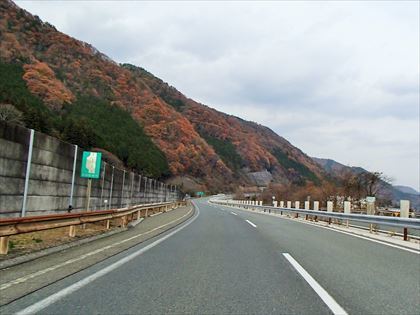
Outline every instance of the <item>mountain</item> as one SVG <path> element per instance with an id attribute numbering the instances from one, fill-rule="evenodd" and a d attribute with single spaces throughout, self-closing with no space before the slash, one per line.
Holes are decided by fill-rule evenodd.
<path id="1" fill-rule="evenodd" d="M 411 207 L 415 209 L 420 210 L 420 198 L 419 193 L 410 187 L 404 186 L 393 186 L 387 182 L 381 181 L 381 185 L 382 187 L 378 195 L 386 196 L 386 197 L 390 196 L 394 205 L 398 205 L 400 200 L 410 200 Z M 347 166 L 340 163 L 331 159 L 325 159 L 313 157 L 311 158 L 322 167 L 331 177 L 335 178 L 339 178 L 343 176 L 347 173 L 358 175 L 370 172 L 360 167 Z"/>
<path id="2" fill-rule="evenodd" d="M 357 167 L 347 166 L 340 163 L 331 159 L 327 159 L 312 157 L 312 159 L 324 169 L 327 173 L 332 175 L 337 176 L 341 173 L 347 171 L 357 174 L 358 174 L 366 172 L 369 172 L 364 169 L 360 167 Z"/>
<path id="3" fill-rule="evenodd" d="M 267 127 L 223 113 L 188 98 L 176 89 L 142 68 L 134 65 L 117 63 L 90 45 L 57 31 L 55 27 L 22 9 L 9 0 L 0 0 L 0 103 L 11 104 L 22 113 L 23 123 L 27 126 L 58 137 L 86 148 L 100 148 L 108 151 L 118 157 L 126 167 L 138 170 L 148 175 L 181 182 L 194 181 L 198 187 L 214 191 L 253 183 L 248 174 L 268 171 L 276 182 L 304 184 L 309 181 L 319 185 L 326 180 L 325 171 L 307 155 Z"/>
<path id="4" fill-rule="evenodd" d="M 394 185 L 394 189 L 395 188 L 400 191 L 407 194 L 419 195 L 420 193 L 411 187 L 407 186 L 398 185 Z"/>

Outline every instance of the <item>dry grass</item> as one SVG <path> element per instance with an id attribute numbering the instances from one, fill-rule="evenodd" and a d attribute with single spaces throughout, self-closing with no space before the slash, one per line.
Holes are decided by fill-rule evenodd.
<path id="1" fill-rule="evenodd" d="M 14 235 L 9 238 L 9 251 L 8 255 L 0 256 L 0 261 L 7 258 L 19 256 L 23 254 L 29 253 L 43 249 L 60 245 L 72 242 L 76 240 L 100 234 L 106 232 L 105 222 L 96 222 L 98 223 L 93 223 L 82 225 L 76 226 L 76 237 L 69 237 L 69 227 L 66 227 L 48 230 L 36 232 Z M 117 226 L 111 222 L 111 229 Z"/>

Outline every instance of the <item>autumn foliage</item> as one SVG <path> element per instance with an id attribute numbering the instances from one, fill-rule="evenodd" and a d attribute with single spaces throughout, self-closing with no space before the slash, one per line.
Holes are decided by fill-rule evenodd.
<path id="1" fill-rule="evenodd" d="M 25 72 L 23 76 L 29 90 L 60 115 L 60 109 L 67 104 L 74 104 L 79 96 L 94 97 L 128 112 L 164 154 L 167 160 L 172 175 L 190 175 L 213 190 L 218 188 L 247 183 L 246 172 L 268 169 L 273 175 L 275 181 L 304 183 L 308 181 L 318 183 L 324 179 L 323 171 L 312 159 L 266 127 L 224 114 L 187 98 L 183 94 L 143 69 L 129 65 L 119 65 L 90 45 L 59 32 L 51 25 L 21 9 L 10 1 L 1 1 L 0 6 L 0 62 L 24 64 Z M 275 154 L 278 150 L 282 152 L 281 156 L 287 165 Z"/>
<path id="2" fill-rule="evenodd" d="M 54 108 L 59 109 L 65 103 L 71 103 L 75 98 L 71 91 L 66 88 L 63 83 L 56 78 L 54 73 L 45 62 L 37 62 L 36 63 L 28 64 L 24 66 L 25 73 L 23 78 L 27 83 L 29 90 L 34 94 L 38 96 L 47 104 Z"/>

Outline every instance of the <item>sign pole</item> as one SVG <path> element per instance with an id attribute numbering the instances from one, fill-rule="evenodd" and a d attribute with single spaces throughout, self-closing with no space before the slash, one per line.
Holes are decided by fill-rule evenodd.
<path id="1" fill-rule="evenodd" d="M 99 152 L 94 152 L 84 151 L 82 156 L 81 173 L 81 177 L 88 179 L 87 183 L 86 196 L 86 211 L 90 211 L 91 191 L 92 183 L 92 179 L 100 179 L 101 161 L 102 154 Z M 102 191 L 101 193 L 101 200 L 102 198 Z M 103 183 L 102 188 L 103 190 Z M 105 166 L 104 169 L 105 171 Z M 104 178 L 104 173 L 103 176 Z"/>
<path id="2" fill-rule="evenodd" d="M 88 181 L 86 193 L 87 199 L 86 207 L 86 211 L 89 211 L 90 206 L 91 192 L 92 179 L 90 178 L 89 177 Z"/>

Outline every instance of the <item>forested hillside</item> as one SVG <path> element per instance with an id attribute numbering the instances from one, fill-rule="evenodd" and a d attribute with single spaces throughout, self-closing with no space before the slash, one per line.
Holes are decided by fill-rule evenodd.
<path id="1" fill-rule="evenodd" d="M 152 176 L 164 178 L 192 178 L 207 189 L 214 191 L 248 184 L 247 173 L 268 170 L 276 182 L 302 184 L 309 182 L 319 185 L 325 180 L 324 171 L 311 158 L 266 127 L 222 113 L 188 98 L 174 88 L 140 67 L 116 63 L 90 45 L 59 32 L 52 26 L 18 7 L 10 0 L 1 0 L 0 8 L 0 103 L 12 105 L 22 116 L 22 123 L 27 126 L 58 137 L 86 148 L 97 147 L 114 153 L 129 168 L 133 168 Z"/>

